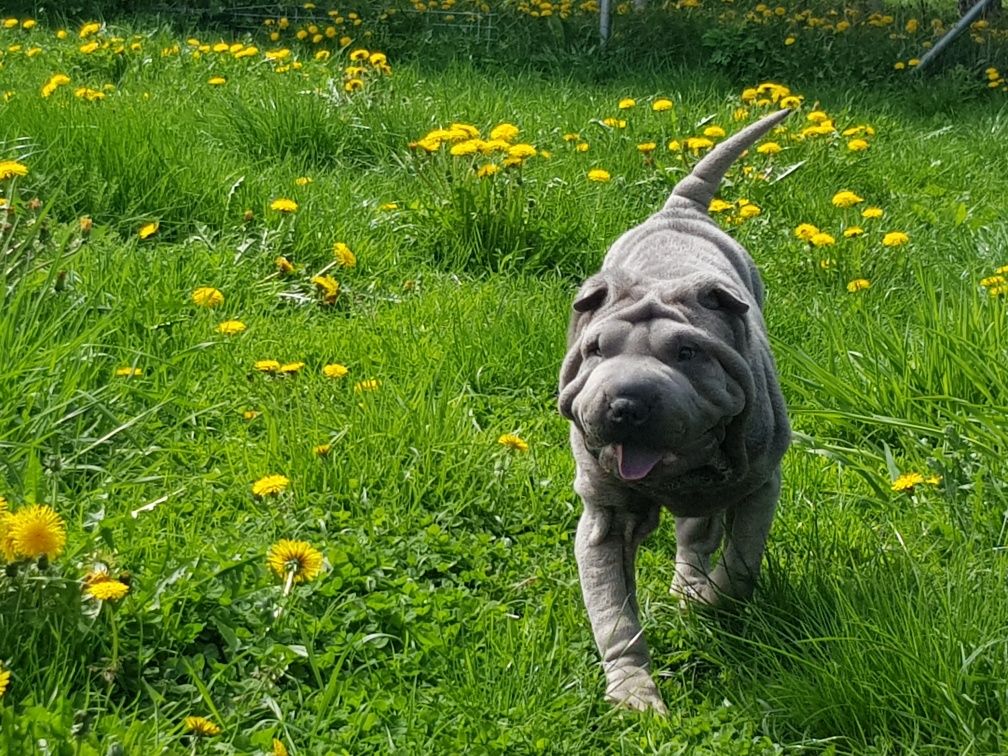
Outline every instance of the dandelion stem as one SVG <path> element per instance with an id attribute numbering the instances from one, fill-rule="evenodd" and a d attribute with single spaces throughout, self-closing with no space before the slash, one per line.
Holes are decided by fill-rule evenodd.
<path id="1" fill-rule="evenodd" d="M 107 600 L 104 604 L 109 615 L 109 619 L 112 643 L 110 665 L 111 671 L 108 678 L 110 688 L 118 672 L 119 638 L 118 631 L 117 620 L 114 608 Z"/>

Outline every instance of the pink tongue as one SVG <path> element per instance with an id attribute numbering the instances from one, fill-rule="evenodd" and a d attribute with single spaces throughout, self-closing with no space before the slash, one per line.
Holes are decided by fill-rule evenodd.
<path id="1" fill-rule="evenodd" d="M 615 446 L 620 477 L 625 480 L 640 480 L 649 474 L 662 457 L 660 452 L 643 447 L 628 445 L 619 444 Z"/>

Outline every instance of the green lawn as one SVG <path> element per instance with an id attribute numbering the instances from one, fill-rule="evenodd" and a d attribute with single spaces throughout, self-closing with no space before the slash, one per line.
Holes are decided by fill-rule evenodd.
<path id="1" fill-rule="evenodd" d="M 272 26 L 181 28 L 144 16 L 85 29 L 83 19 L 0 20 L 0 333 L 0 628 L 0 754 L 282 753 L 338 753 L 996 754 L 1008 751 L 1008 288 L 1008 109 L 1004 26 L 975 27 L 932 79 L 919 79 L 905 63 L 939 33 L 913 8 L 890 19 L 721 4 L 618 16 L 612 48 L 593 49 L 593 7 L 535 4 L 495 7 L 490 42 L 478 36 L 476 5 L 362 13 Z M 764 574 L 753 603 L 731 615 L 683 614 L 669 594 L 675 543 L 670 517 L 645 546 L 638 564 L 644 622 L 670 715 L 665 720 L 610 711 L 577 580 L 572 536 L 581 505 L 571 489 L 573 466 L 554 395 L 572 294 L 618 234 L 651 213 L 711 142 L 777 107 L 784 92 L 757 84 L 786 85 L 799 106 L 767 151 L 754 150 L 726 177 L 716 218 L 751 251 L 767 280 L 767 316 L 795 432 Z M 283 539 L 307 542 L 325 561 L 300 584 L 270 570 L 266 554 Z M 206 716 L 221 732 L 198 739 L 184 720 Z M 280 492 L 255 496 L 253 483 L 283 475 Z M 129 589 L 120 599 L 102 593 L 106 577 Z M 487 143 L 499 124 L 518 127 L 501 143 Z M 860 200 L 845 209 L 832 201 L 844 189 Z M 245 330 L 225 335 L 219 324 L 236 319 Z"/>

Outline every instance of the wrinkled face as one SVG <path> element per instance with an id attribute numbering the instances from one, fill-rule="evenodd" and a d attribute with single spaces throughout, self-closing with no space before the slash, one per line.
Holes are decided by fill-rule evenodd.
<path id="1" fill-rule="evenodd" d="M 743 412 L 746 402 L 745 388 L 726 369 L 725 362 L 737 362 L 731 346 L 730 314 L 723 318 L 712 313 L 702 324 L 664 310 L 651 316 L 639 309 L 592 319 L 571 346 L 568 362 L 580 363 L 576 373 L 560 394 L 561 411 L 577 425 L 588 448 L 598 459 L 602 467 L 626 481 L 639 481 L 653 475 L 671 478 L 705 467 L 725 464 L 721 449 L 729 423 Z"/>

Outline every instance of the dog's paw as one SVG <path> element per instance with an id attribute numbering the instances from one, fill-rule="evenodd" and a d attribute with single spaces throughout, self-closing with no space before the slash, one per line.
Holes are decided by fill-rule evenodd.
<path id="1" fill-rule="evenodd" d="M 656 684 L 647 671 L 638 667 L 631 667 L 612 671 L 609 675 L 606 696 L 606 700 L 616 706 L 642 712 L 650 711 L 663 716 L 667 714 L 667 710 Z"/>
<path id="2" fill-rule="evenodd" d="M 727 597 L 711 582 L 706 580 L 687 583 L 675 580 L 670 588 L 670 593 L 679 600 L 680 610 L 687 611 L 693 608 L 715 608 L 724 602 Z"/>
<path id="3" fill-rule="evenodd" d="M 745 602 L 752 594 L 753 586 L 750 580 L 743 578 L 730 579 L 726 573 L 715 573 L 710 579 L 686 582 L 675 579 L 669 592 L 680 600 L 680 608 L 687 610 L 691 608 L 705 608 L 714 609 L 734 606 L 741 602 Z"/>

